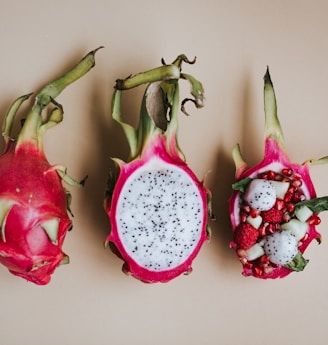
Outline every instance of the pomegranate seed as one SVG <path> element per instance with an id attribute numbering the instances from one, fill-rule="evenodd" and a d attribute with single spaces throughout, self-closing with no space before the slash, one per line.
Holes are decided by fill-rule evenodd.
<path id="1" fill-rule="evenodd" d="M 268 256 L 267 255 L 263 255 L 260 259 L 261 263 L 269 263 L 270 261 Z"/>
<path id="2" fill-rule="evenodd" d="M 289 192 L 287 192 L 284 197 L 284 202 L 286 203 L 290 202 L 293 198 L 293 194 Z"/>
<path id="3" fill-rule="evenodd" d="M 244 263 L 244 266 L 249 269 L 251 269 L 253 266 L 254 265 L 250 262 L 248 261 Z"/>
<path id="4" fill-rule="evenodd" d="M 259 236 L 262 237 L 266 235 L 266 229 L 268 225 L 268 223 L 264 223 L 266 224 L 262 224 L 259 228 Z"/>
<path id="5" fill-rule="evenodd" d="M 268 173 L 268 177 L 270 180 L 274 180 L 275 179 L 276 173 L 274 171 L 270 170 Z"/>
<path id="6" fill-rule="evenodd" d="M 271 223 L 267 226 L 266 231 L 268 234 L 273 234 L 275 232 L 276 228 L 275 229 L 275 224 Z"/>
<path id="7" fill-rule="evenodd" d="M 291 203 L 288 203 L 287 206 L 287 211 L 291 213 L 293 212 L 295 208 L 295 204 Z"/>
<path id="8" fill-rule="evenodd" d="M 248 205 L 242 205 L 241 209 L 247 213 L 250 213 L 251 209 L 252 208 Z"/>
<path id="9" fill-rule="evenodd" d="M 299 180 L 293 180 L 291 183 L 293 187 L 298 188 L 301 186 L 302 186 L 302 180 L 298 179 Z"/>
<path id="10" fill-rule="evenodd" d="M 303 194 L 299 192 L 295 192 L 292 197 L 292 201 L 295 203 L 305 200 L 305 198 L 304 194 Z"/>
<path id="11" fill-rule="evenodd" d="M 259 174 L 259 178 L 263 179 L 268 180 L 268 173 L 266 172 L 262 172 L 264 173 Z"/>
<path id="12" fill-rule="evenodd" d="M 257 217 L 260 213 L 260 211 L 259 210 L 251 209 L 250 212 L 250 216 L 253 218 Z"/>
<path id="13" fill-rule="evenodd" d="M 282 169 L 282 174 L 283 174 L 289 177 L 293 174 L 293 170 L 289 168 L 286 168 Z"/>
<path id="14" fill-rule="evenodd" d="M 249 215 L 245 212 L 241 212 L 241 222 L 244 223 L 245 223 L 248 216 Z"/>
<path id="15" fill-rule="evenodd" d="M 280 223 L 276 223 L 275 226 L 275 230 L 278 230 L 279 232 L 281 225 L 280 227 Z"/>
<path id="16" fill-rule="evenodd" d="M 282 217 L 282 221 L 285 222 L 289 222 L 291 218 L 290 214 L 288 213 L 284 213 Z"/>
<path id="17" fill-rule="evenodd" d="M 292 177 L 294 177 L 292 178 L 298 180 L 302 179 L 302 178 L 301 174 L 298 173 L 294 173 Z"/>
<path id="18" fill-rule="evenodd" d="M 254 271 L 255 275 L 260 276 L 263 274 L 263 270 L 259 267 L 254 267 Z"/>
<path id="19" fill-rule="evenodd" d="M 309 224 L 314 225 L 319 225 L 321 222 L 321 220 L 319 216 L 317 215 L 312 215 L 308 221 Z"/>
<path id="20" fill-rule="evenodd" d="M 275 204 L 275 208 L 278 210 L 282 210 L 284 208 L 285 204 L 284 200 L 278 199 L 277 199 Z"/>
<path id="21" fill-rule="evenodd" d="M 291 186 L 290 186 L 287 191 L 287 193 L 289 193 L 293 194 L 295 192 L 295 188 Z"/>

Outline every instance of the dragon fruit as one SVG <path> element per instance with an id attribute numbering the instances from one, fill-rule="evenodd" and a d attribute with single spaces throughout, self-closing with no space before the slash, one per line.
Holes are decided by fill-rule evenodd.
<path id="1" fill-rule="evenodd" d="M 39 285 L 47 284 L 51 280 L 51 275 L 58 266 L 69 262 L 69 258 L 62 250 L 63 241 L 68 230 L 72 229 L 72 224 L 68 214 L 71 195 L 62 185 L 62 180 L 71 185 L 80 186 L 84 185 L 84 180 L 78 182 L 67 175 L 65 167 L 58 165 L 50 165 L 45 155 L 43 147 L 43 136 L 46 130 L 61 122 L 63 118 L 63 109 L 54 99 L 67 86 L 88 72 L 95 65 L 94 58 L 96 49 L 88 54 L 74 67 L 68 72 L 43 88 L 36 96 L 35 101 L 28 113 L 18 134 L 17 139 L 12 139 L 12 129 L 16 113 L 24 101 L 29 98 L 31 94 L 20 97 L 12 104 L 7 113 L 3 123 L 3 134 L 5 142 L 5 147 L 0 159 L 0 261 L 13 274 Z M 48 108 L 52 108 L 46 116 L 42 111 Z"/>
<path id="2" fill-rule="evenodd" d="M 328 209 L 328 197 L 317 197 L 316 192 L 309 173 L 309 164 L 319 164 L 327 162 L 327 157 L 308 160 L 301 164 L 292 163 L 285 152 L 282 129 L 277 114 L 276 98 L 268 68 L 264 78 L 265 128 L 265 150 L 263 160 L 254 167 L 248 167 L 241 155 L 240 148 L 238 144 L 233 148 L 233 157 L 236 167 L 236 181 L 233 185 L 233 192 L 229 202 L 232 228 L 235 235 L 229 246 L 236 250 L 237 255 L 243 266 L 243 275 L 266 279 L 282 278 L 293 272 L 302 271 L 308 262 L 302 255 L 311 242 L 315 239 L 320 243 L 321 237 L 316 228 L 320 221 L 319 213 Z M 248 228 L 245 224 L 253 228 L 253 232 L 243 230 Z M 257 236 L 253 233 L 256 228 Z"/>
<path id="3" fill-rule="evenodd" d="M 112 116 L 122 127 L 127 137 L 130 147 L 130 156 L 127 163 L 115 158 L 115 171 L 110 174 L 105 201 L 105 209 L 111 222 L 111 231 L 105 242 L 124 262 L 122 271 L 145 283 L 167 282 L 182 274 L 190 273 L 192 269 L 191 265 L 203 244 L 209 237 L 208 217 L 210 213 L 210 193 L 187 165 L 183 154 L 178 146 L 177 137 L 179 105 L 179 78 L 190 82 L 192 98 L 185 99 L 181 104 L 181 110 L 185 112 L 184 102 L 190 100 L 198 107 L 203 106 L 203 85 L 190 75 L 181 72 L 182 62 L 194 63 L 181 54 L 172 64 L 162 66 L 126 79 L 117 81 L 112 101 Z M 120 109 L 122 91 L 148 83 L 142 102 L 139 124 L 136 129 L 122 120 Z"/>

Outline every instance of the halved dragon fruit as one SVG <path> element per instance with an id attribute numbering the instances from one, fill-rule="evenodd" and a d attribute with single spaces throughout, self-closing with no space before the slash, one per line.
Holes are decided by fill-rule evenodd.
<path id="1" fill-rule="evenodd" d="M 110 177 L 105 202 L 105 208 L 111 222 L 111 230 L 106 242 L 119 257 L 124 260 L 123 271 L 146 283 L 167 282 L 184 273 L 188 273 L 192 270 L 191 265 L 202 245 L 209 237 L 208 221 L 210 193 L 187 165 L 177 142 L 178 116 L 180 104 L 179 93 L 179 79 L 190 81 L 192 98 L 182 101 L 182 111 L 186 101 L 191 100 L 198 107 L 203 106 L 203 89 L 201 83 L 191 76 L 180 71 L 182 62 L 193 63 L 182 54 L 171 64 L 162 66 L 117 82 L 112 101 L 112 116 L 122 127 L 127 137 L 130 147 L 130 157 L 127 163 L 115 158 L 117 169 Z M 120 110 L 122 90 L 129 89 L 147 83 L 148 85 L 143 97 L 139 124 L 137 129 L 122 121 Z"/>
<path id="2" fill-rule="evenodd" d="M 282 130 L 277 115 L 276 99 L 268 68 L 264 78 L 265 128 L 265 150 L 263 160 L 254 167 L 248 167 L 241 155 L 238 143 L 233 150 L 233 157 L 236 167 L 236 181 L 233 185 L 233 192 L 229 202 L 230 208 L 230 216 L 234 237 L 230 244 L 235 250 L 243 266 L 243 275 L 266 279 L 271 278 L 282 278 L 294 271 L 302 271 L 308 262 L 303 256 L 304 251 L 315 238 L 320 244 L 320 236 L 315 227 L 321 222 L 318 213 L 328 209 L 328 197 L 317 198 L 316 193 L 309 172 L 309 165 L 317 163 L 327 163 L 327 156 L 317 160 L 309 160 L 301 164 L 292 163 L 284 151 L 284 143 Z"/>
<path id="3" fill-rule="evenodd" d="M 71 221 L 68 215 L 70 199 L 70 193 L 63 188 L 62 180 L 73 186 L 83 186 L 84 180 L 77 182 L 68 176 L 64 167 L 59 165 L 50 165 L 45 155 L 43 147 L 43 135 L 47 129 L 56 125 L 63 120 L 63 108 L 53 99 L 59 95 L 64 88 L 88 72 L 95 65 L 94 58 L 96 49 L 85 56 L 77 65 L 64 75 L 46 86 L 36 95 L 35 102 L 31 109 L 30 109 L 16 140 L 12 138 L 11 133 L 16 113 L 24 101 L 32 95 L 26 95 L 18 98 L 10 107 L 3 122 L 3 134 L 5 142 L 5 147 L 0 159 L 0 262 L 7 267 L 10 272 L 36 284 L 43 285 L 49 282 L 54 271 L 59 265 L 68 263 L 69 258 L 62 250 L 63 241 L 67 232 L 72 226 Z M 43 115 L 43 110 L 50 104 L 54 105 L 48 116 Z"/>

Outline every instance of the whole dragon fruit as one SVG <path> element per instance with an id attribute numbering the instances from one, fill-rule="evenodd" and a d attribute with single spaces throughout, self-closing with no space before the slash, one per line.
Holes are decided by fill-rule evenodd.
<path id="1" fill-rule="evenodd" d="M 17 138 L 13 140 L 11 133 L 16 113 L 24 101 L 32 95 L 26 95 L 18 98 L 10 107 L 3 122 L 3 134 L 5 142 L 4 150 L 0 158 L 0 220 L 1 224 L 0 233 L 0 262 L 7 267 L 10 272 L 36 284 L 43 285 L 48 283 L 56 267 L 69 261 L 68 257 L 62 250 L 63 241 L 67 232 L 72 226 L 71 221 L 68 215 L 70 200 L 70 193 L 63 188 L 62 180 L 73 186 L 83 186 L 84 180 L 78 182 L 74 180 L 66 173 L 66 169 L 59 165 L 50 165 L 45 155 L 43 147 L 43 135 L 47 129 L 56 125 L 63 120 L 63 108 L 53 99 L 59 95 L 64 88 L 88 72 L 95 65 L 94 58 L 96 49 L 86 55 L 77 65 L 64 75 L 46 86 L 36 95 L 34 104 L 29 111 Z M 52 103 L 52 109 L 47 116 L 42 113 Z"/>
<path id="2" fill-rule="evenodd" d="M 122 127 L 127 137 L 130 147 L 130 156 L 127 163 L 115 158 L 117 170 L 110 175 L 105 202 L 105 208 L 111 222 L 111 231 L 105 242 L 124 262 L 123 271 L 146 283 L 167 282 L 182 274 L 191 272 L 191 265 L 202 245 L 209 238 L 208 217 L 210 210 L 210 193 L 198 179 L 188 166 L 177 142 L 178 114 L 180 109 L 179 90 L 179 79 L 186 79 L 191 85 L 192 99 L 186 99 L 181 103 L 181 108 L 185 113 L 184 102 L 191 100 L 198 107 L 203 106 L 203 89 L 201 83 L 190 75 L 181 72 L 181 62 L 192 63 L 184 55 L 180 55 L 172 64 L 166 65 L 163 61 L 163 66 L 125 79 L 117 81 L 112 101 L 112 116 Z M 143 97 L 138 128 L 136 129 L 122 120 L 120 109 L 122 90 L 129 89 L 145 83 L 149 84 Z"/>
<path id="3" fill-rule="evenodd" d="M 231 223 L 233 230 L 233 239 L 230 246 L 236 250 L 237 255 L 243 266 L 243 275 L 266 279 L 282 278 L 294 271 L 302 271 L 308 261 L 303 257 L 303 253 L 311 242 L 315 239 L 320 243 L 320 235 L 315 228 L 320 222 L 319 213 L 328 209 L 328 197 L 317 198 L 316 194 L 309 172 L 309 165 L 313 163 L 327 163 L 327 156 L 317 160 L 309 160 L 301 164 L 292 163 L 284 151 L 284 143 L 282 130 L 277 115 L 276 99 L 268 68 L 264 78 L 265 128 L 265 150 L 263 160 L 254 167 L 248 167 L 241 155 L 238 143 L 233 150 L 233 157 L 236 167 L 236 181 L 233 185 L 234 190 L 229 202 Z"/>

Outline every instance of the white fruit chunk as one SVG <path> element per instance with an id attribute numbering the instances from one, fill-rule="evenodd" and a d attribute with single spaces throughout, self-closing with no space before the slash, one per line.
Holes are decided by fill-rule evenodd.
<path id="1" fill-rule="evenodd" d="M 306 222 L 313 213 L 307 206 L 303 206 L 301 207 L 296 209 L 295 212 L 295 216 L 302 222 Z"/>
<path id="2" fill-rule="evenodd" d="M 253 179 L 249 184 L 245 192 L 244 198 L 247 203 L 253 208 L 260 211 L 265 211 L 271 209 L 275 203 L 276 199 L 276 192 L 274 187 L 271 181 L 266 180 L 262 179 Z"/>
<path id="3" fill-rule="evenodd" d="M 262 222 L 262 217 L 259 215 L 255 217 L 253 217 L 249 215 L 246 220 L 247 222 L 248 223 L 254 227 L 254 228 L 258 229 L 260 226 Z"/>
<path id="4" fill-rule="evenodd" d="M 260 257 L 265 254 L 263 247 L 258 243 L 255 243 L 254 245 L 247 250 L 246 249 L 247 256 L 246 254 L 247 260 L 251 261 L 256 259 Z"/>
<path id="5" fill-rule="evenodd" d="M 282 230 L 289 231 L 296 239 L 298 241 L 303 238 L 306 233 L 308 229 L 308 224 L 300 221 L 301 220 L 295 219 L 291 219 L 289 222 L 285 223 L 282 224 L 281 227 Z"/>
<path id="6" fill-rule="evenodd" d="M 289 182 L 275 181 L 270 181 L 273 185 L 275 189 L 276 193 L 276 197 L 279 199 L 284 199 L 284 197 L 290 185 L 290 183 Z"/>
<path id="7" fill-rule="evenodd" d="M 271 235 L 266 237 L 264 244 L 264 250 L 266 254 L 271 262 L 280 265 L 284 265 L 292 261 L 298 252 L 298 247 L 296 238 L 288 231 L 283 231 L 281 232 L 275 232 Z"/>

